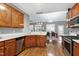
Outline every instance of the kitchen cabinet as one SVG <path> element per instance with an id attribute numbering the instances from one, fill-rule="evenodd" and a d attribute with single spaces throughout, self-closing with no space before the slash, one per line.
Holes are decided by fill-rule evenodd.
<path id="1" fill-rule="evenodd" d="M 46 42 L 46 38 L 45 35 L 29 35 L 31 36 L 26 36 L 25 39 L 25 47 L 45 47 Z"/>
<path id="2" fill-rule="evenodd" d="M 24 14 L 23 14 L 19 12 L 19 21 L 18 19 L 19 26 L 18 24 L 19 28 L 23 28 L 24 26 Z"/>
<path id="3" fill-rule="evenodd" d="M 66 17 L 68 20 L 68 22 L 71 17 L 72 19 L 72 12 L 71 8 L 69 8 L 67 13 L 67 17 Z"/>
<path id="4" fill-rule="evenodd" d="M 78 24 L 75 20 L 79 17 L 77 17 L 79 13 L 79 3 L 76 3 L 74 6 L 68 9 L 67 18 L 66 16 L 67 20 L 67 27 L 70 28 L 74 28 L 72 27 L 76 28 L 74 27 L 79 27 L 79 26 L 74 24 Z"/>
<path id="5" fill-rule="evenodd" d="M 12 9 L 12 27 L 18 27 L 19 21 L 18 23 L 19 19 L 19 14 L 17 10 L 13 8 Z"/>
<path id="6" fill-rule="evenodd" d="M 25 47 L 35 47 L 36 45 L 36 36 L 32 35 L 30 36 L 26 36 L 25 41 Z"/>
<path id="7" fill-rule="evenodd" d="M 0 3 L 0 26 L 3 27 L 11 27 L 11 7 L 6 4 L 4 4 Z"/>
<path id="8" fill-rule="evenodd" d="M 15 56 L 16 54 L 16 39 L 12 39 L 10 40 L 6 40 L 5 43 L 5 56 Z"/>
<path id="9" fill-rule="evenodd" d="M 25 47 L 31 47 L 31 43 L 30 36 L 26 36 L 24 42 L 25 40 Z"/>
<path id="10" fill-rule="evenodd" d="M 12 26 L 18 28 L 23 28 L 24 26 L 24 15 L 20 12 L 13 8 L 12 9 Z"/>
<path id="11" fill-rule="evenodd" d="M 37 46 L 40 47 L 45 47 L 46 41 L 46 40 L 45 36 L 41 35 L 40 35 L 38 36 L 37 37 Z"/>
<path id="12" fill-rule="evenodd" d="M 72 17 L 73 17 L 79 14 L 79 3 L 76 3 L 72 8 Z"/>
<path id="13" fill-rule="evenodd" d="M 0 27 L 5 27 L 18 28 L 23 28 L 24 26 L 24 14 L 12 7 L 7 4 L 3 3 L 0 3 Z"/>
<path id="14" fill-rule="evenodd" d="M 73 56 L 79 56 L 79 43 L 75 42 L 73 42 Z"/>
<path id="15" fill-rule="evenodd" d="M 4 41 L 0 42 L 0 56 L 4 56 L 4 42 L 2 42 Z"/>
<path id="16" fill-rule="evenodd" d="M 30 43 L 32 47 L 35 47 L 36 45 L 36 37 L 37 36 L 34 35 L 30 36 L 30 40 L 31 42 Z"/>

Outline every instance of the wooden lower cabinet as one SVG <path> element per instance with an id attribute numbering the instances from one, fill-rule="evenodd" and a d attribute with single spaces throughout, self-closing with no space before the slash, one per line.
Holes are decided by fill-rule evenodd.
<path id="1" fill-rule="evenodd" d="M 73 56 L 79 56 L 79 43 L 75 42 L 73 42 Z"/>
<path id="2" fill-rule="evenodd" d="M 37 47 L 35 46 L 40 47 L 45 47 L 46 41 L 46 39 L 44 35 L 43 36 L 41 35 L 29 35 L 31 36 L 26 36 L 25 39 L 25 47 Z"/>
<path id="3" fill-rule="evenodd" d="M 5 56 L 15 56 L 16 54 L 16 39 L 13 39 L 5 41 Z"/>
<path id="4" fill-rule="evenodd" d="M 31 47 L 31 45 L 30 42 L 31 44 L 30 36 L 26 36 L 25 39 L 25 47 Z"/>
<path id="5" fill-rule="evenodd" d="M 4 41 L 0 42 L 0 56 L 4 56 L 4 42 L 2 42 Z"/>
<path id="6" fill-rule="evenodd" d="M 31 37 L 30 35 L 30 45 L 33 47 L 37 46 L 36 45 L 36 36 L 32 35 Z"/>
<path id="7" fill-rule="evenodd" d="M 4 46 L 2 47 L 0 47 L 0 56 L 4 56 Z"/>
<path id="8" fill-rule="evenodd" d="M 5 56 L 15 56 L 16 51 L 15 50 L 15 45 L 11 44 L 7 45 L 5 47 Z"/>
<path id="9" fill-rule="evenodd" d="M 37 46 L 41 47 L 45 47 L 46 41 L 46 40 L 45 36 L 37 36 Z"/>

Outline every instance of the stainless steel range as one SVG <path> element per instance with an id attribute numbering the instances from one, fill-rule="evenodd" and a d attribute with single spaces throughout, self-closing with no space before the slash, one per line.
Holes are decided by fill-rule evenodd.
<path id="1" fill-rule="evenodd" d="M 73 45 L 72 41 L 73 43 L 72 39 L 67 37 L 67 39 L 65 36 L 64 41 L 64 52 L 66 56 L 72 56 L 73 54 L 73 49 L 72 46 Z"/>

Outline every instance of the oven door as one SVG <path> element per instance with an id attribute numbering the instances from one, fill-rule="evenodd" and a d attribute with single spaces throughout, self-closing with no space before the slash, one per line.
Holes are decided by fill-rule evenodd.
<path id="1" fill-rule="evenodd" d="M 70 39 L 66 39 L 65 41 L 64 39 L 64 52 L 66 56 L 72 56 L 72 41 Z"/>

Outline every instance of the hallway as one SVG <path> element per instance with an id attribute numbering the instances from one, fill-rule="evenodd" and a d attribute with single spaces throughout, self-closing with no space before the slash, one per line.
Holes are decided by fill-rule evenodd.
<path id="1" fill-rule="evenodd" d="M 59 40 L 58 42 L 53 40 L 53 42 L 46 44 L 46 47 L 45 48 L 39 47 L 27 48 L 22 52 L 17 56 L 64 56 L 64 54 L 61 46 L 61 42 Z"/>

